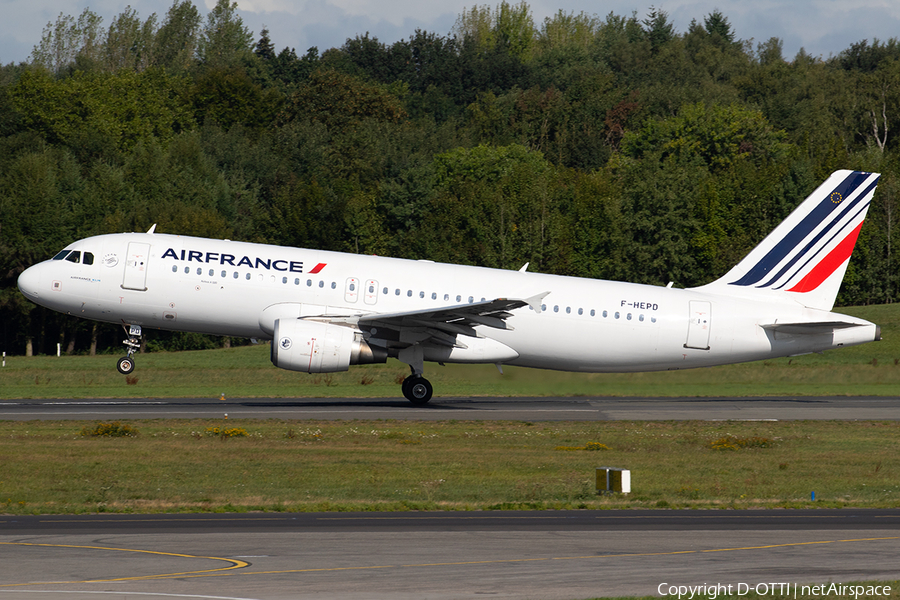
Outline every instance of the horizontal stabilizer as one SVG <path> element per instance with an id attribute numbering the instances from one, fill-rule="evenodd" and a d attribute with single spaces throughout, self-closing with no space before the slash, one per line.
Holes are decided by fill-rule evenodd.
<path id="1" fill-rule="evenodd" d="M 828 322 L 812 322 L 790 323 L 781 323 L 761 325 L 763 329 L 775 333 L 793 335 L 811 335 L 830 334 L 837 330 L 854 327 L 865 326 L 860 323 L 837 321 L 830 321 Z"/>

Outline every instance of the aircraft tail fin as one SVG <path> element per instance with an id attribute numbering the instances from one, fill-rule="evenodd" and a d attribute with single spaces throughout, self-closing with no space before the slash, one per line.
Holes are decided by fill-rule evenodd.
<path id="1" fill-rule="evenodd" d="M 845 170 L 835 172 L 811 194 L 770 234 L 739 263 L 723 277 L 705 287 L 721 288 L 727 286 L 732 291 L 766 290 L 783 294 L 810 308 L 831 310 L 879 179 L 880 174 Z"/>

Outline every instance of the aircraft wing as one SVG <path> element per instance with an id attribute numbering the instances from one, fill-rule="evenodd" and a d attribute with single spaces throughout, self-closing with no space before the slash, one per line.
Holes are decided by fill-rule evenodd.
<path id="1" fill-rule="evenodd" d="M 419 343 L 430 343 L 450 347 L 466 348 L 465 344 L 458 341 L 458 335 L 480 338 L 484 337 L 474 327 L 481 326 L 506 330 L 514 329 L 505 321 L 513 315 L 509 311 L 530 305 L 537 313 L 541 313 L 541 301 L 550 292 L 545 292 L 526 299 L 500 298 L 478 302 L 397 313 L 378 313 L 352 317 L 352 324 L 357 326 L 369 341 L 392 347 L 404 347 Z M 347 317 L 328 319 L 334 322 L 351 322 Z"/>
<path id="2" fill-rule="evenodd" d="M 451 347 L 466 347 L 458 341 L 457 336 L 483 337 L 474 327 L 481 325 L 497 329 L 510 330 L 514 329 L 505 321 L 513 315 L 508 311 L 527 306 L 531 306 L 537 313 L 541 313 L 541 300 L 550 292 L 546 292 L 527 299 L 514 299 L 500 298 L 486 301 L 414 311 L 385 314 L 373 314 L 360 317 L 357 325 L 369 337 L 392 339 L 396 337 L 396 341 L 403 345 L 428 342 Z M 394 335 L 386 335 L 385 329 Z"/>

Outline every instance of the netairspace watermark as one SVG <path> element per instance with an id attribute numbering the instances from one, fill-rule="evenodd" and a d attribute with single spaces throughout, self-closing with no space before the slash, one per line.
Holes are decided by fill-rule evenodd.
<path id="1" fill-rule="evenodd" d="M 704 599 L 713 600 L 720 596 L 742 596 L 752 593 L 762 596 L 786 596 L 794 598 L 811 596 L 860 599 L 861 598 L 887 596 L 891 594 L 891 587 L 884 585 L 847 585 L 840 583 L 830 583 L 815 585 L 809 585 L 783 582 L 722 584 L 678 585 L 663 582 L 656 588 L 660 596 L 668 596 L 682 600 Z"/>

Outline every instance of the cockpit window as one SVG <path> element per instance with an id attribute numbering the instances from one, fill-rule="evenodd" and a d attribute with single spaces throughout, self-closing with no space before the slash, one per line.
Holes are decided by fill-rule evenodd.
<path id="1" fill-rule="evenodd" d="M 52 260 L 61 260 L 65 258 L 66 256 L 70 251 L 68 250 L 63 250 L 60 252 L 55 256 L 54 256 Z"/>
<path id="2" fill-rule="evenodd" d="M 79 251 L 71 251 L 71 253 L 64 259 L 66 260 L 73 263 L 78 263 L 80 262 L 80 258 L 81 252 Z"/>
<path id="3" fill-rule="evenodd" d="M 84 252 L 83 258 L 82 260 L 82 264 L 88 265 L 92 265 L 94 261 L 94 256 L 92 253 L 88 252 Z"/>

